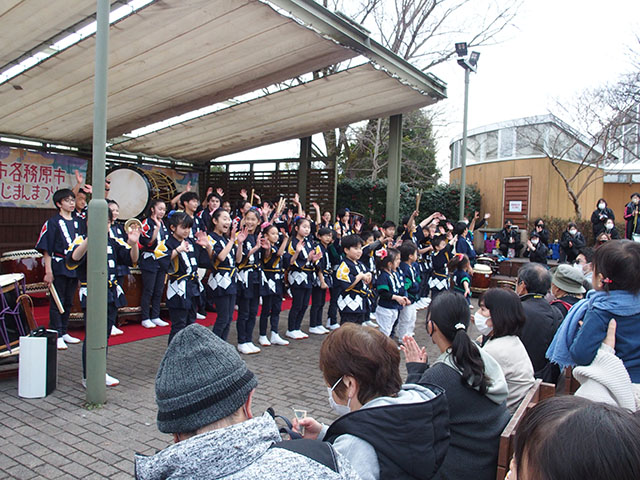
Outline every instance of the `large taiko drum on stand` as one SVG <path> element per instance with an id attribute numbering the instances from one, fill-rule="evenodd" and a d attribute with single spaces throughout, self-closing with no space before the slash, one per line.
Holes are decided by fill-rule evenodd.
<path id="1" fill-rule="evenodd" d="M 0 258 L 0 271 L 5 274 L 18 273 L 23 274 L 26 285 L 26 293 L 48 292 L 47 284 L 43 282 L 45 270 L 43 255 L 35 250 L 22 250 L 18 251 L 4 252 Z"/>
<path id="2" fill-rule="evenodd" d="M 140 322 L 141 318 L 141 298 L 143 287 L 141 270 L 137 268 L 130 268 L 130 273 L 123 277 L 121 287 L 125 294 L 127 305 L 118 309 L 117 325 L 121 325 L 127 322 Z M 84 328 L 84 318 L 79 297 L 79 287 L 75 293 L 69 319 L 69 325 L 73 328 Z M 161 304 L 162 308 L 166 297 L 166 283 L 162 296 L 163 303 Z"/>
<path id="3" fill-rule="evenodd" d="M 474 266 L 472 280 L 471 289 L 472 293 L 480 294 L 485 292 L 489 288 L 492 274 L 492 270 L 490 266 L 483 264 L 478 263 Z"/>
<path id="4" fill-rule="evenodd" d="M 142 291 L 142 278 L 141 271 L 136 268 L 131 268 L 130 273 L 123 277 L 121 287 L 125 294 L 127 305 L 118 309 L 118 316 L 117 323 L 121 324 L 127 321 L 139 321 L 141 310 L 140 303 Z M 76 327 L 80 327 L 84 326 L 84 318 L 79 297 L 79 286 L 74 296 L 72 309 L 70 314 L 69 323 Z"/>
<path id="5" fill-rule="evenodd" d="M 107 178 L 110 182 L 109 199 L 115 200 L 119 206 L 119 218 L 124 219 L 143 216 L 149 207 L 151 200 L 156 199 L 162 200 L 168 203 L 176 196 L 177 192 L 174 180 L 165 174 L 156 170 L 148 170 L 132 167 L 118 167 L 108 173 Z"/>
<path id="6" fill-rule="evenodd" d="M 127 305 L 118 309 L 118 325 L 127 321 L 140 321 L 141 311 L 141 297 L 143 288 L 142 283 L 142 275 L 140 269 L 131 267 L 129 275 L 124 276 L 121 286 L 125 294 Z"/>

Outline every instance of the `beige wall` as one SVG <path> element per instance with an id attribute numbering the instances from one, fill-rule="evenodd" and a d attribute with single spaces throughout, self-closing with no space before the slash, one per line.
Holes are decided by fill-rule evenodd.
<path id="1" fill-rule="evenodd" d="M 516 177 L 531 177 L 530 205 L 529 220 L 533 220 L 538 217 L 544 217 L 575 218 L 575 210 L 560 176 L 553 168 L 548 159 L 544 158 L 487 162 L 468 166 L 466 170 L 467 184 L 477 184 L 482 195 L 483 211 L 491 213 L 490 227 L 497 227 L 501 225 L 502 219 L 503 185 L 505 178 Z M 603 183 L 602 178 L 598 178 L 589 185 L 580 197 L 583 218 L 589 218 L 591 213 L 595 208 L 597 200 L 603 196 Z M 561 161 L 559 166 L 565 174 L 577 168 L 577 164 Z M 572 185 L 581 185 L 593 169 L 589 168 L 582 172 Z M 460 183 L 460 167 L 450 171 L 450 182 Z"/>

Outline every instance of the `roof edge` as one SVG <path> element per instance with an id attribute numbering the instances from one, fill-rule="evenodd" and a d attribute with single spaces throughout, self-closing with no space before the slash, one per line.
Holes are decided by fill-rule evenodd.
<path id="1" fill-rule="evenodd" d="M 368 58 L 391 74 L 411 84 L 431 96 L 437 101 L 447 99 L 446 83 L 433 75 L 422 71 L 374 40 L 359 28 L 312 0 L 258 0 L 264 3 L 269 3 L 287 12 L 308 26 L 348 47 L 352 48 Z"/>

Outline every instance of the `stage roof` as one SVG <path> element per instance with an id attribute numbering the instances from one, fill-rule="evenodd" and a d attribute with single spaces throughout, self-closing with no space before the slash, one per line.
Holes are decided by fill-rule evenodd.
<path id="1" fill-rule="evenodd" d="M 203 164 L 216 157 L 288 139 L 297 138 L 366 119 L 391 115 L 421 108 L 446 97 L 446 85 L 433 76 L 425 74 L 371 40 L 365 32 L 310 0 L 165 0 L 152 2 L 111 25 L 109 43 L 107 138 L 114 139 L 113 149 L 175 158 Z M 88 37 L 0 85 L 0 103 L 3 115 L 0 134 L 46 140 L 91 148 L 92 138 L 95 36 Z M 90 22 L 95 10 L 95 1 L 68 1 L 61 10 L 51 9 L 56 2 L 37 0 L 12 1 L 0 14 L 0 30 L 3 42 L 0 64 L 18 63 L 28 52 Z M 139 128 L 210 105 L 226 101 L 363 55 L 371 62 L 243 103 L 240 103 L 204 116 L 128 140 L 123 135 Z M 127 2 L 114 2 L 113 10 Z"/>

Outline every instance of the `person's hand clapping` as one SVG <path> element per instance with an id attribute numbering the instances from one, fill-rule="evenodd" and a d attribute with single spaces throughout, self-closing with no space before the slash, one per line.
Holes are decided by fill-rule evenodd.
<path id="1" fill-rule="evenodd" d="M 427 357 L 426 348 L 424 347 L 421 348 L 413 337 L 405 335 L 402 340 L 404 344 L 400 347 L 405 356 L 406 363 L 416 362 L 421 363 L 427 363 Z"/>

